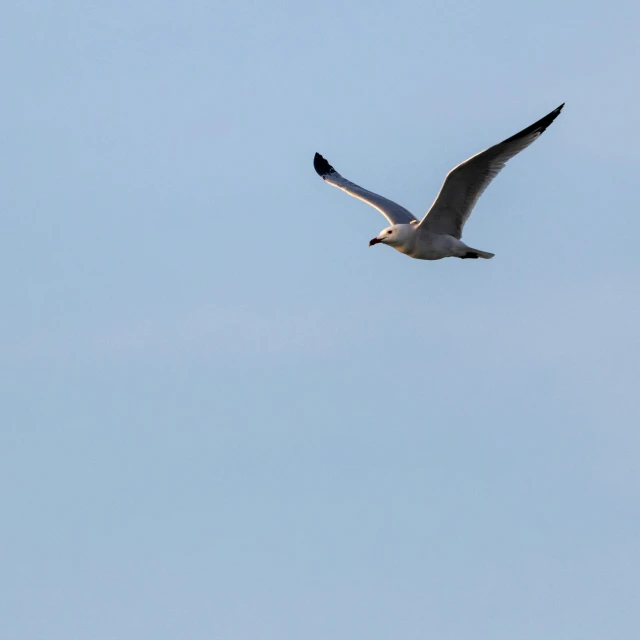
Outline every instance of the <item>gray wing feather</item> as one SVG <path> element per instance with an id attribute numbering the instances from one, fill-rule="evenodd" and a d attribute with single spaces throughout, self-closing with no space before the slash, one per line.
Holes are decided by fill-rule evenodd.
<path id="1" fill-rule="evenodd" d="M 420 223 L 420 227 L 437 233 L 448 234 L 457 238 L 461 237 L 463 227 L 480 196 L 509 160 L 534 142 L 558 116 L 565 103 L 532 125 L 500 143 L 473 156 L 456 167 L 449 172 L 435 201 Z"/>
<path id="2" fill-rule="evenodd" d="M 408 210 L 396 203 L 390 200 L 363 188 L 351 182 L 340 175 L 320 154 L 316 153 L 314 159 L 314 167 L 317 173 L 329 184 L 342 190 L 352 196 L 370 205 L 376 209 L 388 220 L 390 224 L 406 224 L 418 220 Z"/>

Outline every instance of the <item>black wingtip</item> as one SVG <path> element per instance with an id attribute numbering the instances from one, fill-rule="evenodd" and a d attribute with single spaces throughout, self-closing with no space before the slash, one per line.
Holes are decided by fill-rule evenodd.
<path id="1" fill-rule="evenodd" d="M 564 107 L 565 103 L 562 103 L 561 105 L 535 123 L 511 137 L 503 142 L 510 142 L 535 133 L 542 134 L 557 117 Z"/>
<path id="2" fill-rule="evenodd" d="M 326 176 L 335 173 L 335 169 L 331 166 L 325 158 L 316 152 L 314 158 L 314 168 L 318 175 L 324 178 Z"/>

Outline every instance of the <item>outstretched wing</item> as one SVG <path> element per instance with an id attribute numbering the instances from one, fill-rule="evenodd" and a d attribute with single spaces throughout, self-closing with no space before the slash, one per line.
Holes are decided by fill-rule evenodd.
<path id="1" fill-rule="evenodd" d="M 317 152 L 314 158 L 314 167 L 316 171 L 327 183 L 344 191 L 350 195 L 372 206 L 380 212 L 388 220 L 390 224 L 407 224 L 417 219 L 404 208 L 396 203 L 361 187 L 351 182 L 344 178 Z"/>
<path id="2" fill-rule="evenodd" d="M 448 234 L 460 239 L 462 233 L 462 229 L 480 196 L 509 160 L 536 140 L 556 118 L 560 113 L 565 103 L 535 123 L 520 132 L 498 144 L 473 156 L 456 167 L 449 172 L 436 199 L 428 212 L 420 223 L 420 227 L 437 233 Z"/>

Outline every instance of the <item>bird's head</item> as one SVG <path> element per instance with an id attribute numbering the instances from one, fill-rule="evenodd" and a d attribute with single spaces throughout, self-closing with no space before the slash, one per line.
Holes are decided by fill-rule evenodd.
<path id="1" fill-rule="evenodd" d="M 382 243 L 395 247 L 405 244 L 412 230 L 408 228 L 410 225 L 399 224 L 401 225 L 393 225 L 381 231 L 378 236 L 369 241 L 369 246 Z"/>

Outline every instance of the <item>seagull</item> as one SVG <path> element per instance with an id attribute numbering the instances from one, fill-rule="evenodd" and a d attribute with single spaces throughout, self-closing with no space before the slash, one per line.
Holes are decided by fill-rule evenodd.
<path id="1" fill-rule="evenodd" d="M 440 191 L 430 209 L 421 221 L 399 204 L 352 183 L 337 172 L 324 157 L 316 153 L 314 159 L 314 168 L 325 182 L 374 207 L 387 219 L 390 225 L 369 242 L 369 246 L 385 244 L 413 258 L 427 260 L 437 260 L 448 257 L 455 257 L 463 259 L 492 258 L 494 254 L 469 247 L 461 241 L 462 229 L 480 196 L 509 160 L 536 140 L 559 115 L 564 103 L 530 126 L 509 138 L 473 156 L 452 169 L 447 175 Z"/>

